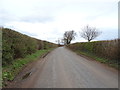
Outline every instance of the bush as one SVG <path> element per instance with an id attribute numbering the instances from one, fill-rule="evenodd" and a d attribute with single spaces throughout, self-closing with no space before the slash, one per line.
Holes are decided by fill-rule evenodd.
<path id="1" fill-rule="evenodd" d="M 118 56 L 118 39 L 115 40 L 103 41 L 88 42 L 76 43 L 75 43 L 68 46 L 69 48 L 76 51 L 80 51 L 90 53 L 95 55 L 99 57 L 105 58 L 115 62 L 117 62 L 119 57 Z"/>
<path id="2" fill-rule="evenodd" d="M 11 64 L 13 60 L 20 58 L 24 58 L 26 55 L 31 54 L 37 51 L 38 50 L 52 48 L 58 46 L 54 44 L 46 41 L 42 41 L 28 36 L 15 31 L 7 28 L 4 28 L 0 29 L 1 30 L 2 30 L 2 54 L 3 54 L 2 57 L 2 64 L 4 65 Z"/>

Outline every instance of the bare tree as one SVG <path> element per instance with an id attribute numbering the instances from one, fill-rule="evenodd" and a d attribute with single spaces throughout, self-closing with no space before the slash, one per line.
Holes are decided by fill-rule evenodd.
<path id="1" fill-rule="evenodd" d="M 66 45 L 71 43 L 71 41 L 75 39 L 76 34 L 74 30 L 70 31 L 66 31 L 64 34 L 63 39 L 64 44 Z"/>
<path id="2" fill-rule="evenodd" d="M 61 42 L 61 39 L 57 38 L 59 39 L 55 41 L 58 43 L 59 46 Z"/>
<path id="3" fill-rule="evenodd" d="M 81 31 L 80 36 L 87 40 L 89 41 L 87 42 L 89 42 L 97 37 L 102 33 L 99 31 L 94 27 L 90 27 L 87 25 L 83 30 L 82 28 L 82 33 Z"/>

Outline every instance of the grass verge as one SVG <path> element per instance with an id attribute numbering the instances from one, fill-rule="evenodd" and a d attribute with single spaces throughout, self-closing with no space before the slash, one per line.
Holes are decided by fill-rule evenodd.
<path id="1" fill-rule="evenodd" d="M 78 51 L 78 50 L 72 50 L 73 51 L 79 55 L 83 55 L 83 56 L 86 56 L 90 58 L 95 60 L 108 65 L 108 66 L 115 68 L 115 69 L 119 69 L 120 70 L 120 66 L 118 65 L 118 62 L 113 62 L 117 60 L 109 60 L 101 57 L 99 57 L 93 54 L 88 52 L 82 52 L 82 51 Z M 71 50 L 71 49 L 70 49 Z"/>
<path id="2" fill-rule="evenodd" d="M 39 50 L 36 52 L 30 55 L 28 55 L 24 58 L 22 58 L 18 59 L 11 63 L 13 64 L 7 66 L 3 66 L 2 69 L 2 82 L 3 84 L 2 85 L 3 87 L 7 85 L 6 83 L 7 81 L 11 81 L 14 80 L 15 76 L 21 71 L 24 66 L 25 68 L 25 64 L 26 65 L 29 63 L 39 59 L 40 57 L 49 52 L 54 49 L 47 49 L 45 50 Z"/>

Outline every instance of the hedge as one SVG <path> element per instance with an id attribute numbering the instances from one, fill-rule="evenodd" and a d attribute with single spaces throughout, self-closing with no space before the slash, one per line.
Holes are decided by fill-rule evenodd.
<path id="1" fill-rule="evenodd" d="M 90 53 L 99 57 L 105 58 L 106 59 L 111 60 L 115 62 L 118 62 L 118 58 L 119 60 L 120 58 L 118 55 L 118 41 L 120 41 L 120 40 L 116 39 L 115 40 L 111 40 L 101 41 L 88 42 L 76 43 L 69 45 L 68 46 L 70 49 L 78 51 Z"/>
<path id="2" fill-rule="evenodd" d="M 10 29 L 7 28 L 4 28 L 0 29 L 1 31 L 2 29 L 2 65 L 5 66 L 3 65 L 11 64 L 13 60 L 15 60 L 19 58 L 24 58 L 26 55 L 31 54 L 37 51 L 38 50 L 50 48 L 57 46 L 57 45 L 54 44 L 49 42 L 36 39 L 20 33 Z"/>

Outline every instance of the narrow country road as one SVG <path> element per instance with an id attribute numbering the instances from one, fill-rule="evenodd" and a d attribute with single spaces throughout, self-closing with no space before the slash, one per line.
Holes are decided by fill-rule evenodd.
<path id="1" fill-rule="evenodd" d="M 97 62 L 93 60 L 88 60 L 80 56 L 69 50 L 64 47 L 60 47 L 56 49 L 55 49 L 44 58 L 36 63 L 32 69 L 32 72 L 30 76 L 24 80 L 22 80 L 20 85 L 19 85 L 15 87 L 26 88 L 118 88 L 118 74 L 117 70 L 115 70 Z"/>

